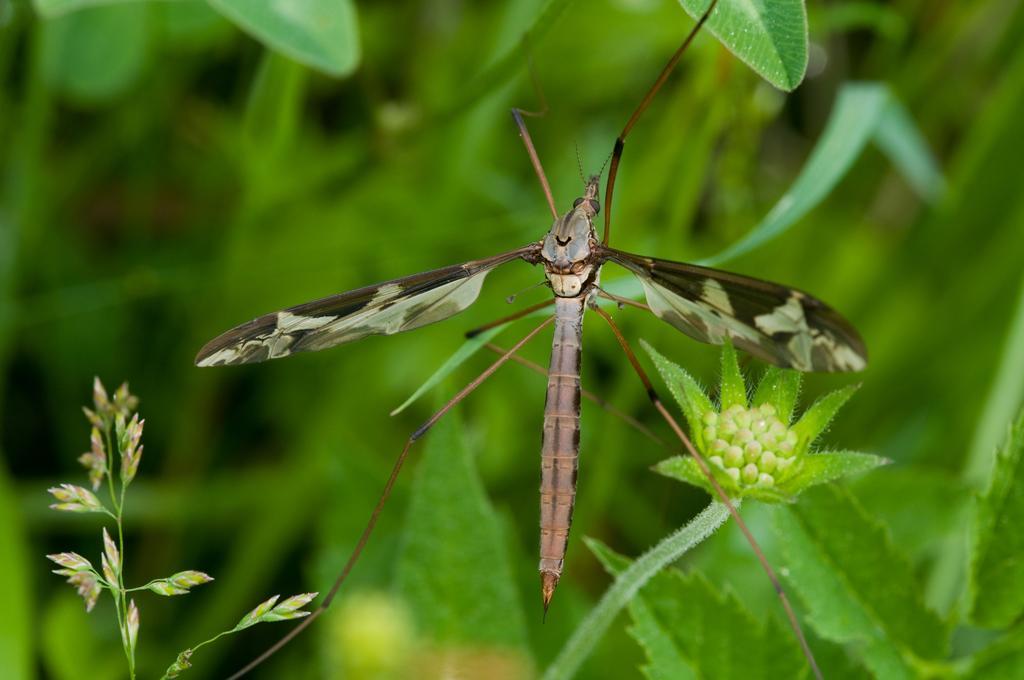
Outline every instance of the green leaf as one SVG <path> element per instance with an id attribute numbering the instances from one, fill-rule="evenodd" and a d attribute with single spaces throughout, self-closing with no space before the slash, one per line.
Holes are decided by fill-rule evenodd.
<path id="1" fill-rule="evenodd" d="M 904 106 L 890 94 L 889 100 L 877 122 L 873 140 L 889 158 L 920 197 L 933 201 L 937 199 L 945 190 L 945 181 L 921 133 L 914 123 Z"/>
<path id="2" fill-rule="evenodd" d="M 860 386 L 855 384 L 847 386 L 823 396 L 814 403 L 791 428 L 798 436 L 797 450 L 813 443 L 827 427 L 838 411 L 857 390 Z"/>
<path id="3" fill-rule="evenodd" d="M 793 91 L 805 77 L 808 60 L 808 35 L 806 11 L 803 0 L 762 0 L 755 2 L 732 0 L 721 0 L 706 24 L 706 29 L 720 40 L 731 52 L 774 86 L 785 91 Z M 709 0 L 679 0 L 684 9 L 695 19 L 707 10 Z"/>
<path id="4" fill-rule="evenodd" d="M 671 362 L 659 353 L 645 341 L 641 340 L 641 344 L 654 363 L 671 393 L 682 409 L 690 427 L 692 437 L 699 448 L 703 450 L 703 429 L 702 418 L 705 413 L 715 410 L 713 404 L 693 377 L 679 366 Z"/>
<path id="5" fill-rule="evenodd" d="M 123 2 L 137 2 L 140 0 L 33 0 L 32 5 L 38 13 L 45 18 L 51 19 L 75 11 L 87 8 L 106 5 L 119 4 Z"/>
<path id="6" fill-rule="evenodd" d="M 789 425 L 796 405 L 803 376 L 798 371 L 783 369 L 773 366 L 768 366 L 759 383 L 753 399 L 753 406 L 759 406 L 766 403 L 775 408 L 776 415 L 784 424 Z"/>
<path id="7" fill-rule="evenodd" d="M 888 463 L 887 459 L 871 454 L 848 451 L 809 453 L 801 458 L 800 467 L 794 476 L 786 480 L 785 489 L 794 495 L 808 488 L 844 477 L 862 473 Z"/>
<path id="8" fill-rule="evenodd" d="M 982 626 L 992 628 L 1006 627 L 1019 619 L 1024 609 L 1024 532 L 1020 531 L 1024 523 L 1024 411 L 1020 412 L 996 458 L 995 468 L 988 488 L 978 501 L 974 534 L 975 538 L 971 563 L 971 587 L 973 598 L 970 619 Z"/>
<path id="9" fill-rule="evenodd" d="M 615 581 L 604 593 L 596 606 L 588 613 L 542 676 L 542 680 L 567 680 L 573 677 L 580 666 L 612 624 L 618 614 L 633 598 L 636 593 L 657 573 L 715 532 L 729 517 L 729 511 L 723 504 L 713 501 L 691 521 L 668 536 L 642 555 L 618 576 Z M 591 539 L 583 539 L 590 545 Z"/>
<path id="10" fill-rule="evenodd" d="M 502 325 L 482 332 L 464 341 L 462 345 L 419 387 L 401 404 L 391 411 L 390 415 L 394 416 L 400 413 L 447 377 L 501 331 L 506 326 Z"/>
<path id="11" fill-rule="evenodd" d="M 209 0 L 210 4 L 224 16 L 265 45 L 305 65 L 332 76 L 341 77 L 352 73 L 358 65 L 360 54 L 358 25 L 355 5 L 349 0 L 290 0 L 286 2 L 254 2 L 250 0 Z"/>
<path id="12" fill-rule="evenodd" d="M 746 384 L 740 370 L 736 352 L 730 341 L 726 340 L 722 345 L 721 354 L 721 370 L 722 374 L 720 400 L 720 410 L 724 411 L 731 406 L 736 405 L 746 408 L 747 404 Z"/>
<path id="13" fill-rule="evenodd" d="M 429 433 L 423 460 L 419 464 L 403 532 L 403 543 L 397 562 L 397 586 L 407 600 L 419 624 L 419 630 L 435 641 L 444 643 L 525 647 L 526 627 L 499 521 L 486 495 L 457 426 L 454 414 L 450 414 Z"/>
<path id="14" fill-rule="evenodd" d="M 948 631 L 938 616 L 924 606 L 921 590 L 909 561 L 895 546 L 885 526 L 865 512 L 847 491 L 834 484 L 808 491 L 799 504 L 775 509 L 776 531 L 786 558 L 787 578 L 809 612 L 807 620 L 820 637 L 836 642 L 858 646 L 866 663 L 877 677 L 914 678 L 909 654 L 924 659 L 936 659 L 946 656 Z"/>
<path id="15" fill-rule="evenodd" d="M 738 241 L 712 257 L 699 261 L 703 265 L 714 266 L 743 255 L 779 237 L 823 200 L 847 172 L 869 142 L 874 139 L 879 126 L 895 107 L 903 110 L 886 85 L 879 83 L 846 83 L 840 91 L 826 127 L 797 178 L 760 223 Z M 936 177 L 940 176 L 929 151 L 917 135 L 901 144 L 894 144 L 892 125 L 909 124 L 909 116 L 899 121 L 887 121 L 889 128 L 884 133 L 883 150 L 896 155 L 890 157 L 899 169 L 915 168 L 916 174 L 923 165 L 931 167 Z"/>
<path id="16" fill-rule="evenodd" d="M 90 7 L 66 14 L 45 24 L 44 45 L 44 73 L 53 88 L 73 98 L 89 102 L 96 102 L 111 99 L 132 86 L 143 73 L 149 47 L 148 14 L 149 8 L 142 3 Z"/>
<path id="17" fill-rule="evenodd" d="M 670 567 L 652 578 L 630 604 L 630 612 L 638 626 L 630 631 L 648 652 L 645 674 L 650 678 L 674 678 L 707 673 L 714 668 L 714 678 L 798 678 L 806 675 L 807 667 L 797 642 L 789 631 L 781 628 L 770 618 L 766 624 L 759 621 L 733 594 L 719 592 L 699 571 L 686 574 Z M 631 563 L 592 538 L 587 544 L 609 572 L 618 576 Z"/>

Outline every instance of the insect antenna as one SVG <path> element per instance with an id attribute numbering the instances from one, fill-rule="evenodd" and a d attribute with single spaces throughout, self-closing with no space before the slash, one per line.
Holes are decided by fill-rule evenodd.
<path id="1" fill-rule="evenodd" d="M 611 315 L 594 304 L 590 307 L 607 322 L 634 370 L 643 384 L 651 402 L 687 450 L 711 485 L 748 541 L 780 600 L 792 629 L 815 678 L 822 680 L 823 677 L 793 609 L 778 577 L 757 542 L 739 513 L 679 424 L 664 405 L 628 342 Z"/>
<path id="2" fill-rule="evenodd" d="M 609 244 L 612 200 L 615 181 L 626 137 L 674 69 L 683 54 L 712 13 L 717 4 L 718 0 L 711 0 L 708 7 L 679 47 L 669 60 L 656 80 L 628 120 L 624 128 L 617 138 L 611 156 L 611 161 L 606 188 L 604 206 L 605 211 L 602 244 Z"/>
<path id="3" fill-rule="evenodd" d="M 586 183 L 583 170 L 583 165 L 580 151 L 578 141 L 574 141 L 579 177 L 582 183 Z M 603 173 L 603 167 L 602 170 Z"/>

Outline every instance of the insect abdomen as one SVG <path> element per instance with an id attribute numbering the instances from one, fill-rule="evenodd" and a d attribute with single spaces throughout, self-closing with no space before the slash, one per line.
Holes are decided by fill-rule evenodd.
<path id="1" fill-rule="evenodd" d="M 584 298 L 557 298 L 554 335 L 547 387 L 541 454 L 540 569 L 544 604 L 546 610 L 561 575 L 575 499 L 579 441 L 580 397 L 580 360 Z"/>

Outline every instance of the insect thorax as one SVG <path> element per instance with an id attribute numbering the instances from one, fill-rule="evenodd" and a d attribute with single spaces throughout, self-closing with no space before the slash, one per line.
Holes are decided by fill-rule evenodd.
<path id="1" fill-rule="evenodd" d="M 580 295 L 593 280 L 595 273 L 592 247 L 596 242 L 596 236 L 592 227 L 589 207 L 584 203 L 579 205 L 555 222 L 544 240 L 541 255 L 545 268 L 545 273 L 556 296 L 563 297 L 574 297 Z"/>

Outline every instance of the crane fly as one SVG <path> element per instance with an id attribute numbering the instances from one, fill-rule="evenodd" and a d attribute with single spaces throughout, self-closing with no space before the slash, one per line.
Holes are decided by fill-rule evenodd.
<path id="1" fill-rule="evenodd" d="M 502 355 L 411 435 L 393 467 L 381 497 L 354 551 L 320 607 L 279 642 L 238 673 L 242 675 L 273 653 L 326 609 L 363 550 L 412 445 L 450 409 L 469 394 L 543 329 L 553 324 L 552 352 L 549 364 L 541 451 L 540 570 L 542 602 L 546 613 L 562 573 L 575 500 L 580 436 L 580 363 L 584 312 L 589 308 L 607 321 L 656 407 L 702 469 L 750 542 L 776 589 L 814 674 L 821 675 L 780 583 L 732 503 L 664 405 L 612 317 L 595 303 L 599 296 L 612 297 L 599 288 L 601 270 L 608 262 L 621 266 L 639 278 L 647 304 L 635 303 L 689 336 L 706 344 L 728 343 L 770 364 L 805 371 L 859 371 L 866 366 L 865 346 L 854 327 L 824 302 L 796 289 L 724 271 L 628 253 L 609 246 L 613 188 L 626 137 L 714 9 L 717 0 L 712 1 L 627 122 L 614 144 L 604 198 L 604 234 L 599 239 L 594 223 L 600 211 L 600 174 L 587 178 L 583 193 L 566 213 L 559 213 L 520 109 L 511 111 L 555 222 L 541 240 L 504 253 L 380 283 L 267 314 L 225 332 L 202 348 L 195 361 L 198 366 L 248 364 L 331 347 L 373 335 L 392 335 L 449 318 L 470 306 L 477 298 L 489 272 L 514 260 L 541 266 L 554 297 L 487 326 L 494 326 L 552 305 L 554 312 Z"/>

